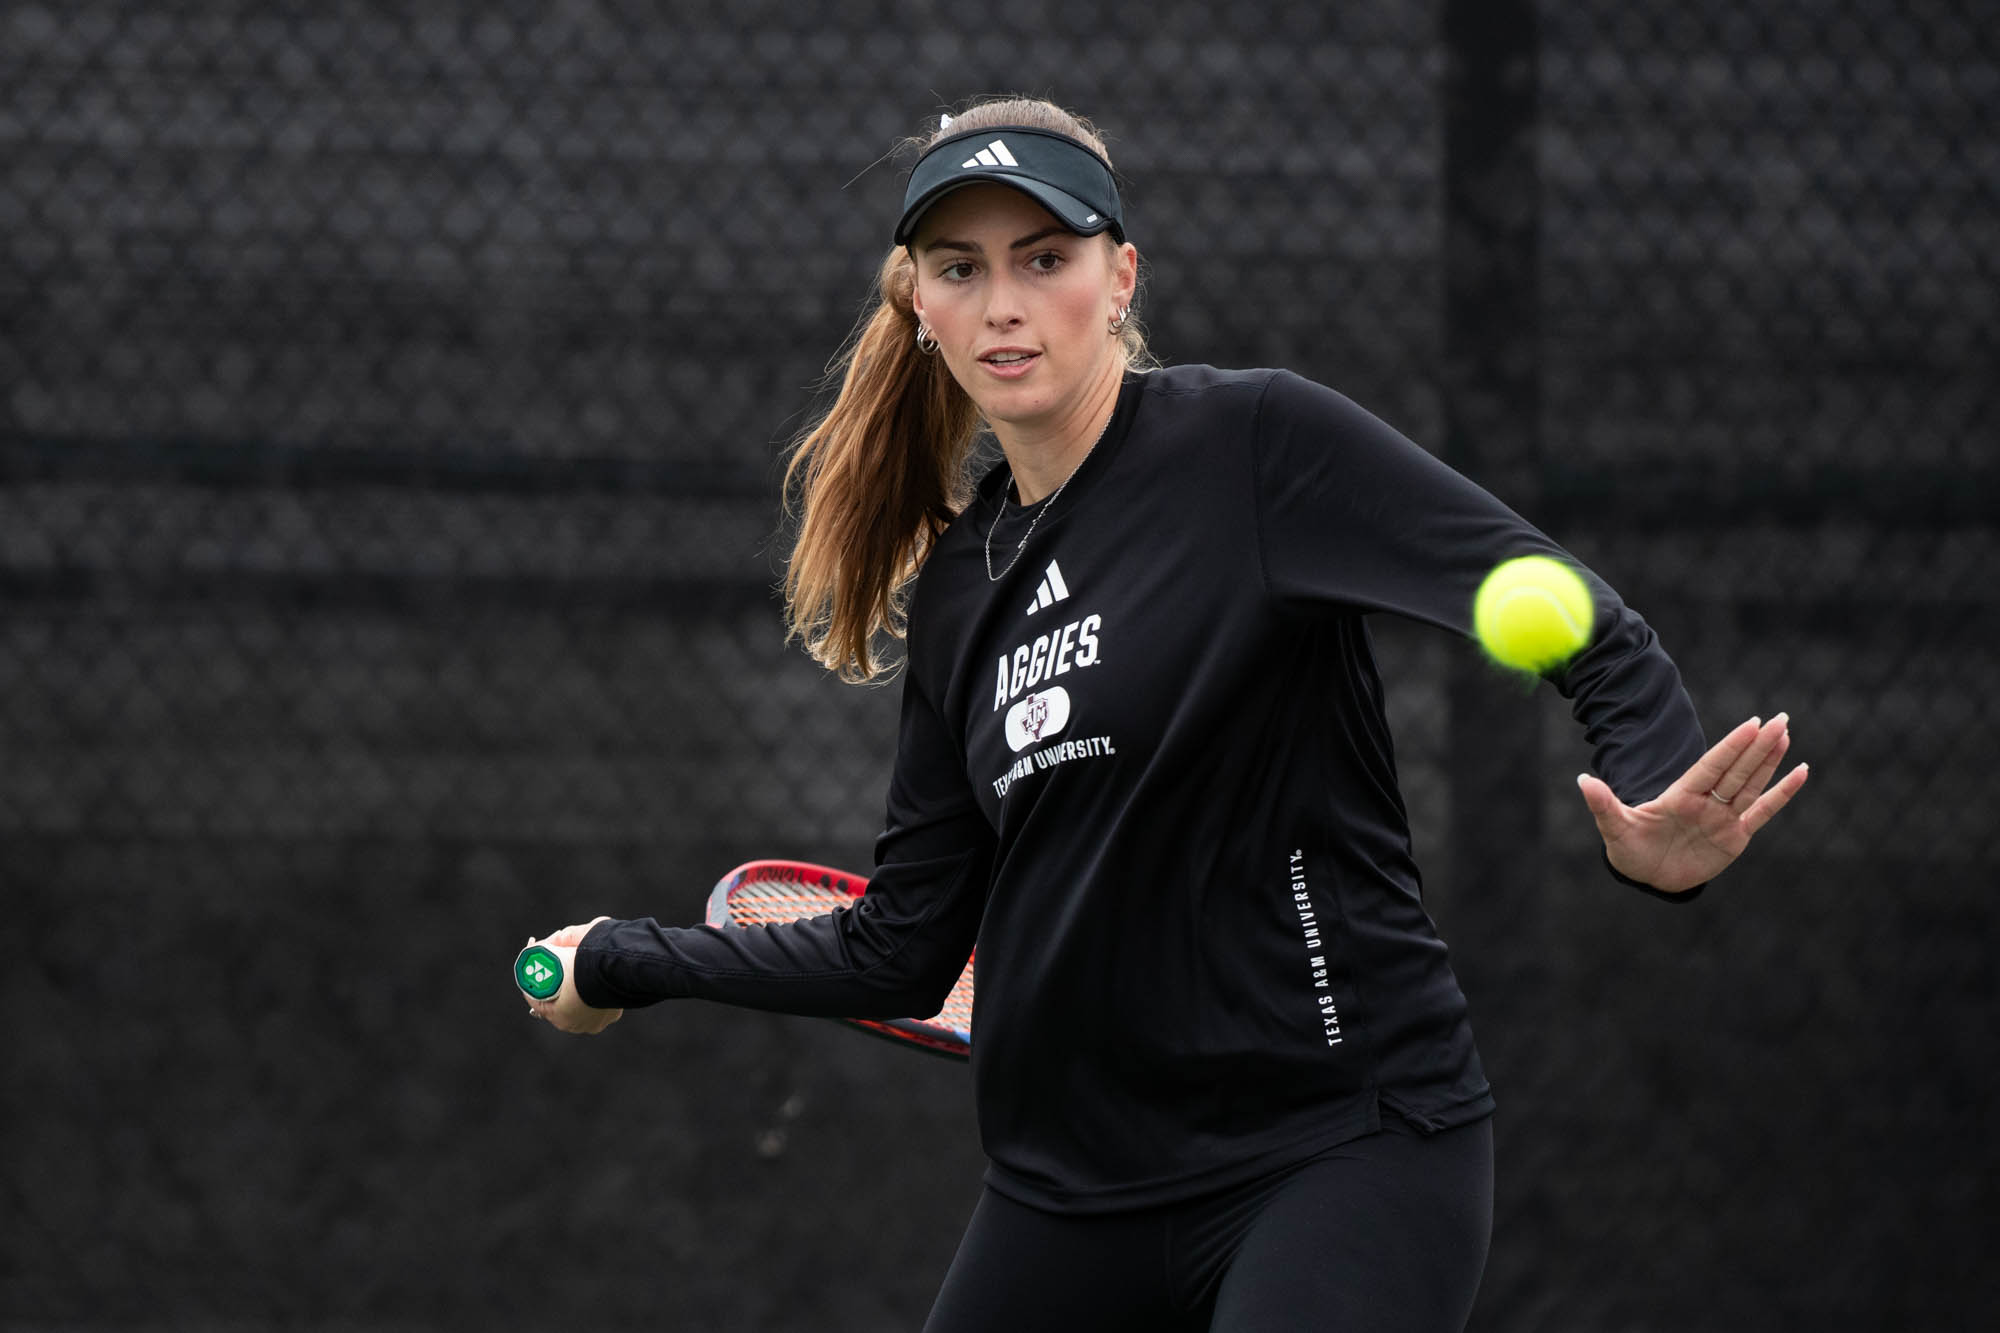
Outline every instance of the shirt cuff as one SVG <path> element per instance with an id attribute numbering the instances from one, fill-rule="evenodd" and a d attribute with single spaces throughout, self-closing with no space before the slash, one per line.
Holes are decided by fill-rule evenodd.
<path id="1" fill-rule="evenodd" d="M 585 1005 L 600 1009 L 639 1007 L 615 993 L 602 975 L 603 950 L 613 929 L 620 923 L 614 920 L 595 922 L 579 944 L 573 957 L 573 983 L 578 997 Z"/>

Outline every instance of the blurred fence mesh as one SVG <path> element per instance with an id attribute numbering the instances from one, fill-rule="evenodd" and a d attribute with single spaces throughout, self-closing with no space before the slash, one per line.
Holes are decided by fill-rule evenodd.
<path id="1" fill-rule="evenodd" d="M 1435 636 L 1381 627 L 1407 792 L 1444 918 L 1550 969 L 1536 1000 L 1591 1009 L 1608 1049 L 1519 1058 L 1522 1117 L 1639 1124 L 1687 1049 L 1624 1046 L 1619 1028 L 1665 1020 L 1629 973 L 1796 977 L 1762 997 L 1700 997 L 1723 1067 L 1700 1066 L 1725 1111 L 1692 1120 L 1680 1165 L 1631 1166 L 1524 1140 L 1536 1181 L 1503 1179 L 1502 1217 L 1545 1222 L 1568 1258 L 1497 1238 L 1483 1327 L 1760 1327 L 1773 1310 L 1841 1327 L 1950 1318 L 1978 1281 L 1970 1237 L 1995 1218 L 1992 1150 L 1975 1184 L 1913 1149 L 1877 1168 L 1874 1222 L 1823 1234 L 1811 1199 L 1757 1205 L 1714 1235 L 1779 1235 L 1759 1257 L 1716 1254 L 1712 1291 L 1615 1270 L 1772 1153 L 1776 1192 L 1822 1176 L 1813 1152 L 1724 1141 L 1778 1063 L 1819 1096 L 1863 1101 L 1814 1141 L 1860 1155 L 1881 1135 L 1970 1135 L 1993 1037 L 2000 662 L 2000 21 L 1982 0 L 1318 5 L 1023 4 L 956 17 L 927 4 L 12 4 L 0 13 L 0 885 L 16 927 L 44 923 L 47 947 L 0 985 L 14 1014 L 84 1003 L 130 1014 L 9 1050 L 8 1229 L 0 1322 L 332 1316 L 366 1322 L 425 1321 L 423 1279 L 340 1285 L 374 1250 L 316 1276 L 258 1227 L 261 1208 L 315 1224 L 360 1204 L 249 1195 L 235 1221 L 156 1176 L 195 1132 L 123 1095 L 130 1045 L 176 1051 L 157 951 L 200 956 L 218 917 L 319 960 L 400 900 L 353 886 L 358 865 L 496 955 L 570 909 L 687 916 L 726 859 L 791 852 L 865 864 L 894 735 L 894 691 L 841 689 L 780 641 L 780 457 L 868 292 L 909 159 L 882 155 L 973 92 L 1052 93 L 1107 130 L 1151 286 L 1143 314 L 1163 360 L 1285 365 L 1336 386 L 1492 487 L 1606 574 L 1659 629 L 1711 726 L 1786 707 L 1820 776 L 1757 862 L 1769 892 L 1719 929 L 1600 908 L 1589 832 L 1559 780 L 1581 748 L 1559 725 L 1529 733 L 1531 800 L 1550 809 L 1513 847 L 1453 847 L 1454 765 L 1485 733 L 1448 682 L 1467 657 Z M 840 1320 L 741 1306 L 711 1327 L 909 1326 L 939 1274 L 927 1253 Z M 1544 914 L 1511 945 L 1477 913 L 1479 863 L 1504 856 L 1547 867 Z M 58 1201 L 33 1162 L 91 1149 L 90 1119 L 127 1119 L 156 1151 Z M 471 1240 L 425 1216 L 428 1243 L 490 1268 L 526 1227 L 465 1183 Z M 1921 1195 L 1962 1227 L 1928 1247 L 1923 1276 L 1869 1270 L 1857 1257 L 1925 1217 Z M 962 1195 L 882 1200 L 902 1228 L 951 1231 Z M 261 1092 L 228 1069 L 234 1033 L 193 1054 L 258 1119 Z M 162 1224 L 220 1247 L 199 1265 L 159 1241 Z M 1640 1200 L 1653 1220 L 1600 1226 L 1605 1199 Z M 638 1321 L 640 1297 L 602 1295 L 600 1317 Z M 404 1096 L 453 1102 L 408 1067 Z M 102 1296 L 115 1273 L 152 1296 Z"/>

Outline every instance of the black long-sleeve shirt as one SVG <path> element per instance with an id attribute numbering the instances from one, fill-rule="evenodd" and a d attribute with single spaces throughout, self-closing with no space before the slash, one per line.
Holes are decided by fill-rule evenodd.
<path id="1" fill-rule="evenodd" d="M 985 546 L 1003 569 L 1037 510 L 1009 504 L 999 467 L 932 552 L 914 589 L 898 749 L 870 892 L 852 912 L 780 929 L 726 931 L 609 921 L 591 931 L 576 959 L 581 998 L 605 1008 L 689 995 L 790 1012 L 861 1017 L 933 1013 L 977 941 L 978 981 L 972 1060 L 990 1185 L 1031 1205 L 1079 1212 L 1143 1206 L 1235 1182 L 1375 1129 L 1384 1106 L 1422 1126 L 1445 1127 L 1488 1115 L 1493 1103 L 1446 951 L 1424 909 L 1364 616 L 1388 611 L 1466 634 L 1478 580 L 1502 558 L 1560 548 L 1498 501 L 1335 392 L 1285 372 L 1180 367 L 1127 377 L 1112 423 L 1003 577 L 988 581 Z M 1651 630 L 1600 579 L 1588 575 L 1598 615 L 1592 644 L 1551 680 L 1572 701 L 1602 775 L 1626 801 L 1650 799 L 1697 758 L 1704 742 L 1691 704 Z"/>

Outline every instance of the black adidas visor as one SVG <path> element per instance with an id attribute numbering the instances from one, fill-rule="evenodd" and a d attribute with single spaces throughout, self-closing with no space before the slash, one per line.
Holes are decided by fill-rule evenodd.
<path id="1" fill-rule="evenodd" d="M 911 173 L 903 213 L 895 232 L 895 244 L 910 245 L 922 216 L 947 193 L 977 182 L 997 182 L 1024 192 L 1048 209 L 1066 228 L 1083 236 L 1109 231 L 1120 243 L 1125 239 L 1121 205 L 1111 167 L 1092 150 L 1065 136 L 1027 127 L 999 126 L 953 134 L 930 145 Z"/>

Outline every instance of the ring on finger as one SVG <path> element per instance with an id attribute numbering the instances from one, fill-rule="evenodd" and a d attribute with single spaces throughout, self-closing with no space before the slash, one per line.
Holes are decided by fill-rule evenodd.
<path id="1" fill-rule="evenodd" d="M 1732 798 L 1723 796 L 1717 791 L 1712 789 L 1708 794 L 1710 798 L 1725 805 L 1732 804 Z"/>

